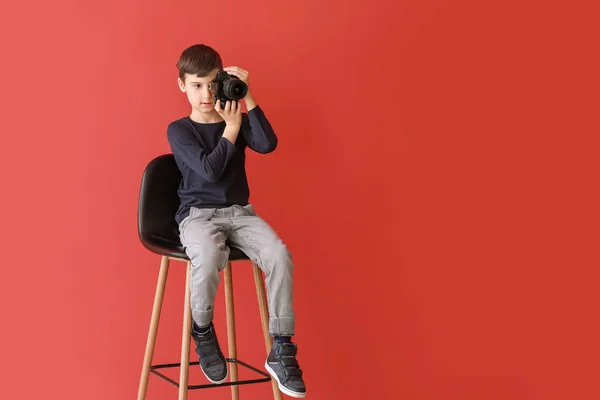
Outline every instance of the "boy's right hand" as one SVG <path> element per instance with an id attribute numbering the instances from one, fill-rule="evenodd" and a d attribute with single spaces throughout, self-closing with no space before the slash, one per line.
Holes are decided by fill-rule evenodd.
<path id="1" fill-rule="evenodd" d="M 242 120 L 242 116 L 241 112 L 242 108 L 240 101 L 227 101 L 224 107 L 221 107 L 220 100 L 217 100 L 215 104 L 215 109 L 219 114 L 225 121 L 228 126 L 241 126 Z"/>

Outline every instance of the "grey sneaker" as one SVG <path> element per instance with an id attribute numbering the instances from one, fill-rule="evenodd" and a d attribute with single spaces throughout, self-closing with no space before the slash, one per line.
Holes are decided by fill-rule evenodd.
<path id="1" fill-rule="evenodd" d="M 198 333 L 198 327 L 194 321 L 192 328 L 192 336 L 196 345 L 196 352 L 198 355 L 201 368 L 204 374 L 209 381 L 215 384 L 221 384 L 227 379 L 228 375 L 227 361 L 220 349 L 213 324 L 211 322 L 209 330 L 207 333 L 203 334 Z"/>
<path id="2" fill-rule="evenodd" d="M 279 389 L 286 395 L 297 398 L 304 398 L 306 395 L 306 390 L 304 382 L 302 378 L 303 374 L 296 359 L 297 347 L 295 343 L 280 343 L 273 341 L 272 349 L 265 363 L 265 368 L 278 383 Z"/>

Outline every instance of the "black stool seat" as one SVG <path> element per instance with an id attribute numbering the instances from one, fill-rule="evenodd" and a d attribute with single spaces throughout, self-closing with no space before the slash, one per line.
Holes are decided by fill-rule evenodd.
<path id="1" fill-rule="evenodd" d="M 181 179 L 181 174 L 172 154 L 165 154 L 152 160 L 145 169 L 142 179 L 138 209 L 138 231 L 140 240 L 146 249 L 159 255 L 189 260 L 179 239 L 179 232 L 177 224 L 174 218 L 180 203 L 178 190 Z M 229 261 L 249 260 L 249 258 L 238 248 L 230 247 Z"/>
<path id="2" fill-rule="evenodd" d="M 173 239 L 153 236 L 142 242 L 145 247 L 152 252 L 160 255 L 187 260 L 189 260 L 189 258 L 185 252 L 183 247 L 178 239 Z M 238 248 L 230 246 L 230 250 L 229 261 L 249 260 L 249 257 Z"/>

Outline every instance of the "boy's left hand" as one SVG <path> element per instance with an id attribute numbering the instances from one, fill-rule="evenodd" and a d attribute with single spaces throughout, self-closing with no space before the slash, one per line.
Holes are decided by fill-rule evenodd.
<path id="1" fill-rule="evenodd" d="M 226 67 L 222 69 L 231 75 L 235 76 L 241 80 L 249 86 L 249 73 L 246 71 L 236 66 L 229 66 L 231 67 Z"/>

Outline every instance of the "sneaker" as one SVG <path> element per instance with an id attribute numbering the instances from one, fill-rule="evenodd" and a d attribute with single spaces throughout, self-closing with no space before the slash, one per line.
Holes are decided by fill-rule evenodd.
<path id="1" fill-rule="evenodd" d="M 192 336 L 196 345 L 196 352 L 199 356 L 199 360 L 202 371 L 208 380 L 214 384 L 221 384 L 227 379 L 228 373 L 227 362 L 219 346 L 214 327 L 211 321 L 211 323 L 208 332 L 203 334 L 198 333 L 198 327 L 194 321 L 192 329 Z"/>
<path id="2" fill-rule="evenodd" d="M 297 398 L 304 398 L 306 395 L 306 390 L 304 382 L 302 378 L 303 374 L 295 357 L 297 353 L 297 346 L 293 343 L 279 343 L 274 340 L 272 349 L 265 364 L 265 368 L 278 383 L 280 391 L 289 396 Z"/>

